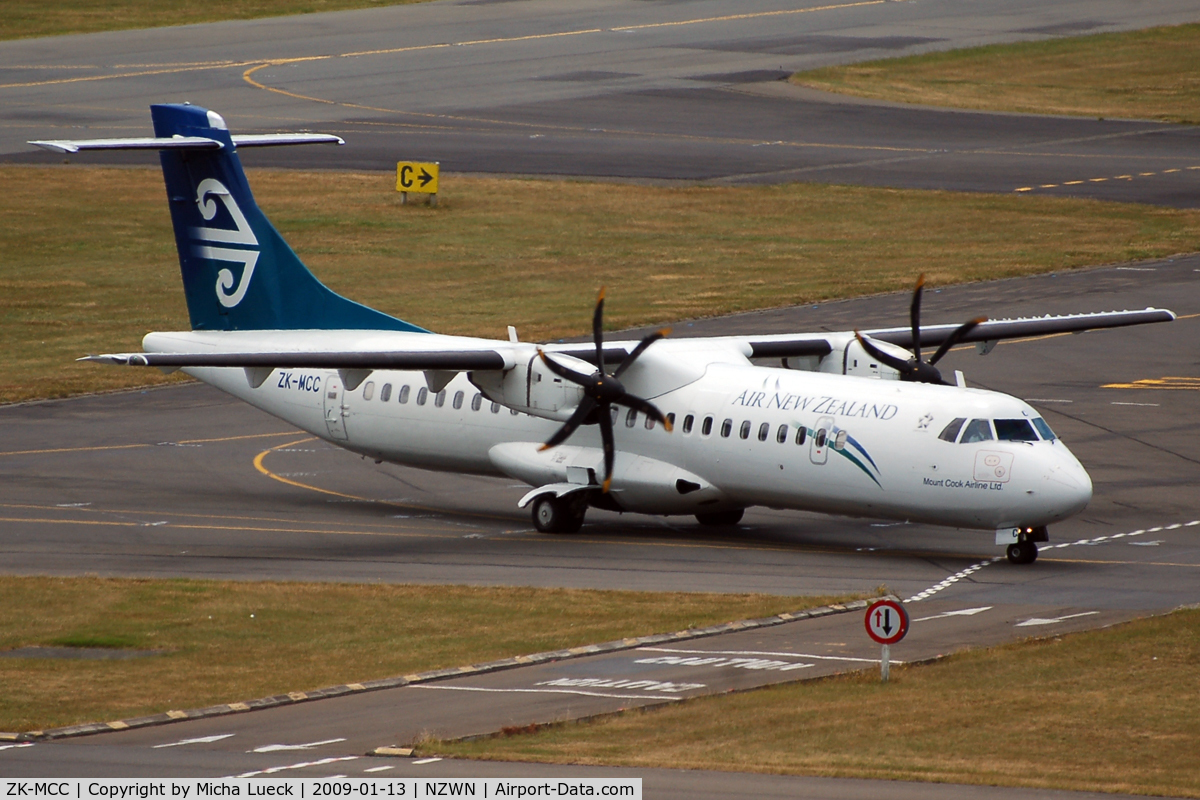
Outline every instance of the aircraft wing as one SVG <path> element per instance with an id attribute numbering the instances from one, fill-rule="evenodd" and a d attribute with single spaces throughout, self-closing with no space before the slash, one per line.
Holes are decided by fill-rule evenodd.
<path id="1" fill-rule="evenodd" d="M 1171 310 L 1148 308 L 1143 310 L 1101 312 L 1065 315 L 991 320 L 981 323 L 960 339 L 964 343 L 994 342 L 999 340 L 1027 338 L 1171 321 L 1177 317 Z M 747 356 L 781 358 L 807 356 L 825 356 L 852 331 L 843 331 L 823 335 L 815 333 L 722 337 L 742 344 Z M 913 343 L 911 327 L 861 330 L 865 336 L 910 349 Z M 958 324 L 924 326 L 920 329 L 922 348 L 937 348 L 958 328 Z"/>
<path id="2" fill-rule="evenodd" d="M 981 323 L 960 339 L 963 343 L 996 341 L 1004 339 L 1025 338 L 1170 321 L 1177 317 L 1174 313 L 1166 309 L 1148 308 L 1143 310 L 1102 312 L 1055 316 L 992 320 Z M 913 344 L 911 328 L 904 327 L 864 331 L 863 335 L 911 349 Z M 938 347 L 957 328 L 957 324 L 921 326 L 921 347 Z"/>
<path id="3" fill-rule="evenodd" d="M 339 352 L 263 352 L 135 353 L 92 355 L 77 360 L 129 366 L 147 366 L 174 369 L 189 367 L 296 368 L 319 368 L 361 370 L 386 369 L 413 370 L 502 370 L 513 366 L 512 356 L 496 350 L 449 350 L 437 351 L 414 350 L 382 352 L 359 351 Z"/>
<path id="4" fill-rule="evenodd" d="M 346 370 L 394 369 L 428 371 L 467 371 L 506 370 L 533 354 L 529 343 L 496 342 L 494 348 L 478 346 L 488 340 L 473 340 L 469 346 L 437 349 L 318 350 L 203 352 L 154 352 L 89 355 L 79 361 L 170 369 L 191 367 L 292 368 L 320 368 Z M 995 320 L 982 323 L 960 340 L 966 343 L 1041 336 L 1170 321 L 1177 315 L 1166 309 L 1149 308 L 1137 311 L 1119 311 Z M 849 332 L 710 337 L 715 346 L 735 349 L 748 358 L 826 357 L 836 347 L 844 345 Z M 596 364 L 595 348 L 591 343 L 543 344 L 545 351 Z M 912 331 L 906 327 L 862 331 L 866 336 L 911 349 Z M 637 345 L 637 340 L 607 343 L 604 348 L 605 365 L 611 367 L 621 363 Z M 952 324 L 922 327 L 921 340 L 922 347 L 937 347 L 959 326 Z M 704 339 L 684 340 L 694 347 Z"/>

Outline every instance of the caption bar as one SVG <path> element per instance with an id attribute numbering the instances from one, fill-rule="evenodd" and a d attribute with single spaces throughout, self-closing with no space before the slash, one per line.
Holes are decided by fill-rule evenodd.
<path id="1" fill-rule="evenodd" d="M 267 779 L 219 778 L 215 779 L 142 779 L 120 780 L 107 779 L 23 780 L 0 779 L 0 798 L 24 798 L 42 800 L 150 800 L 156 798 L 172 798 L 176 800 L 205 800 L 229 797 L 292 798 L 298 800 L 339 800 L 345 798 L 406 798 L 437 798 L 444 797 L 519 800 L 527 798 L 567 798 L 588 797 L 642 800 L 642 778 L 606 779 L 527 779 L 463 778 L 443 780 L 435 779 Z"/>

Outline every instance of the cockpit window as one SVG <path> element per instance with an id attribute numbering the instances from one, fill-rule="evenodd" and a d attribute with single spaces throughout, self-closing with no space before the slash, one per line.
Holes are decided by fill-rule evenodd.
<path id="1" fill-rule="evenodd" d="M 984 441 L 991 441 L 993 437 L 989 420 L 983 419 L 974 419 L 969 422 L 966 427 L 962 437 L 960 443 L 972 443 Z"/>
<path id="2" fill-rule="evenodd" d="M 1034 426 L 1043 439 L 1047 441 L 1054 441 L 1057 437 L 1043 418 L 1036 418 L 1032 421 Z"/>
<path id="3" fill-rule="evenodd" d="M 965 418 L 955 418 L 947 425 L 939 435 L 939 439 L 950 442 L 954 442 L 966 420 Z"/>
<path id="4" fill-rule="evenodd" d="M 1037 436 L 1029 420 L 1025 419 L 996 419 L 995 424 L 998 439 L 1008 441 L 1037 441 Z"/>

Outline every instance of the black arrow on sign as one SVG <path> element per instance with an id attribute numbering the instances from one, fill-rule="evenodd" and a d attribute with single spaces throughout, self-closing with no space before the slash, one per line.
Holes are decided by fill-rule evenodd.
<path id="1" fill-rule="evenodd" d="M 433 179 L 433 175 L 432 175 L 422 166 L 419 177 L 421 188 L 423 188 Z"/>
<path id="2" fill-rule="evenodd" d="M 892 627 L 890 623 L 890 608 L 884 608 L 884 622 L 883 629 L 885 633 L 890 636 L 890 634 Z"/>

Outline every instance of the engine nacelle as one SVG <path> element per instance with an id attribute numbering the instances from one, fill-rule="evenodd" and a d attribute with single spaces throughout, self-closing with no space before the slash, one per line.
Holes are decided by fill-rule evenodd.
<path id="1" fill-rule="evenodd" d="M 534 349 L 530 348 L 532 355 L 518 361 L 514 367 L 505 371 L 477 371 L 469 374 L 469 379 L 488 399 L 535 416 L 561 421 L 568 419 L 584 398 L 583 388 L 552 373 Z M 585 375 L 595 373 L 595 367 L 585 361 L 561 354 L 551 355 L 560 365 Z"/>
<path id="2" fill-rule="evenodd" d="M 691 514 L 723 508 L 725 496 L 719 489 L 700 476 L 669 463 L 621 451 L 616 451 L 610 500 L 619 510 L 653 514 Z M 494 466 L 506 474 L 535 486 L 554 488 L 562 483 L 590 486 L 598 492 L 603 473 L 603 451 L 598 448 L 562 445 L 546 451 L 540 450 L 537 443 L 507 442 L 492 447 L 488 455 Z"/>

